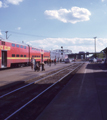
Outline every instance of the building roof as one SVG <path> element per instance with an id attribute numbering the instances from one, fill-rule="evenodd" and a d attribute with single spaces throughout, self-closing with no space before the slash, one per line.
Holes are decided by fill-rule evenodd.
<path id="1" fill-rule="evenodd" d="M 106 48 L 101 51 L 104 51 L 104 53 L 107 53 L 107 46 Z"/>
<path id="2" fill-rule="evenodd" d="M 52 51 L 56 51 L 62 53 L 62 52 L 66 54 L 71 54 L 72 52 L 72 50 L 66 49 L 56 49 Z"/>

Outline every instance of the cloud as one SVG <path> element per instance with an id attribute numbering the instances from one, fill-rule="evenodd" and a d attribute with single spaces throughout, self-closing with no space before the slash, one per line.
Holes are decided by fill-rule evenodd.
<path id="1" fill-rule="evenodd" d="M 65 23 L 73 23 L 74 24 L 78 22 L 86 21 L 90 20 L 89 15 L 90 17 L 91 13 L 88 9 L 76 7 L 73 7 L 69 10 L 65 9 L 53 10 L 47 10 L 43 13 L 46 15 L 51 19 L 57 19 Z"/>
<path id="2" fill-rule="evenodd" d="M 0 35 L 2 35 L 1 30 L 0 31 Z"/>
<path id="3" fill-rule="evenodd" d="M 2 1 L 0 1 L 0 9 L 2 6 Z"/>
<path id="4" fill-rule="evenodd" d="M 29 45 L 30 44 L 34 46 L 36 45 L 36 47 L 39 46 L 37 47 L 41 47 L 47 50 L 56 49 L 60 49 L 61 47 L 62 45 L 64 49 L 68 49 L 72 50 L 73 53 L 79 53 L 77 52 L 81 51 L 88 52 L 86 51 L 93 52 L 94 52 L 95 48 L 93 47 L 95 46 L 94 43 L 94 38 L 47 38 L 45 39 L 39 40 L 29 41 Z M 96 41 L 96 51 L 99 52 L 106 47 L 107 43 L 107 38 L 97 38 Z"/>
<path id="5" fill-rule="evenodd" d="M 11 4 L 18 5 L 19 5 L 20 2 L 23 2 L 23 0 L 7 0 L 6 2 Z"/>
<path id="6" fill-rule="evenodd" d="M 106 0 L 101 0 L 103 2 Z"/>
<path id="7" fill-rule="evenodd" d="M 23 0 L 5 0 L 3 1 L 4 2 L 0 1 L 0 8 L 3 8 L 1 7 L 5 8 L 9 7 L 8 4 L 19 5 L 19 3 L 25 1 Z"/>
<path id="8" fill-rule="evenodd" d="M 22 27 L 18 27 L 17 30 L 20 30 L 21 28 Z"/>

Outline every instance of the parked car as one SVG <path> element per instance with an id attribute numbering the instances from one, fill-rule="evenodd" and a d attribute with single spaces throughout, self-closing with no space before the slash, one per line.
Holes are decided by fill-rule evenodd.
<path id="1" fill-rule="evenodd" d="M 91 58 L 90 57 L 89 62 L 97 62 L 97 59 L 95 58 Z"/>
<path id="2" fill-rule="evenodd" d="M 68 59 L 65 59 L 65 63 L 70 63 L 70 59 L 66 58 Z"/>
<path id="3" fill-rule="evenodd" d="M 94 57 L 93 62 L 97 62 L 97 59 L 95 58 Z"/>
<path id="4" fill-rule="evenodd" d="M 102 59 L 101 58 L 97 58 L 97 62 L 102 62 Z"/>
<path id="5" fill-rule="evenodd" d="M 91 58 L 90 57 L 89 62 L 93 62 L 93 58 Z"/>
<path id="6" fill-rule="evenodd" d="M 76 60 L 77 59 L 72 59 L 72 62 L 75 62 Z"/>

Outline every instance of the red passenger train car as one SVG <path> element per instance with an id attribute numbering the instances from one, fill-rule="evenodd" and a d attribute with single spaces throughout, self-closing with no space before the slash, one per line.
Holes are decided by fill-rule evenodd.
<path id="1" fill-rule="evenodd" d="M 11 42 L 7 40 L 0 39 L 0 68 L 5 68 L 14 66 L 16 67 L 21 66 L 25 66 L 30 64 L 31 60 L 31 58 L 36 59 L 37 62 L 44 62 L 42 61 L 46 62 L 48 58 L 49 60 L 50 58 L 50 53 L 51 52 L 40 49 L 38 49 L 34 47 L 28 46 L 30 45 L 21 44 L 13 42 Z"/>

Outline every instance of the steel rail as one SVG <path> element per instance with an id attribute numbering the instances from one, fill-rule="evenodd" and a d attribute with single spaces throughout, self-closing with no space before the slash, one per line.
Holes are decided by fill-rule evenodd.
<path id="1" fill-rule="evenodd" d="M 43 78 L 37 80 L 28 84 L 18 88 L 9 92 L 5 94 L 0 96 L 0 98 L 2 98 L 6 96 L 19 90 L 31 85 L 39 82 L 42 80 L 54 75 L 68 68 L 65 68 L 57 72 L 47 76 Z M 69 65 L 72 66 L 74 65 Z M 67 67 L 69 67 L 68 65 Z M 35 79 L 34 77 L 33 79 Z"/>

